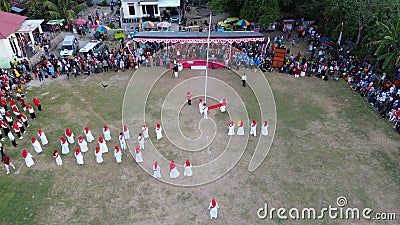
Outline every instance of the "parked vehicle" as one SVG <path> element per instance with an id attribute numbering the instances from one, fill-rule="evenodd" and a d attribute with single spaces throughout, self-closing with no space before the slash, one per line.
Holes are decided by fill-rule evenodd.
<path id="1" fill-rule="evenodd" d="M 64 38 L 64 39 L 61 46 L 60 56 L 64 58 L 69 57 L 73 55 L 76 55 L 77 49 L 79 48 L 79 44 L 78 40 L 75 36 L 71 35 L 69 35 Z"/>
<path id="2" fill-rule="evenodd" d="M 104 43 L 102 41 L 96 40 L 92 40 L 82 48 L 78 51 L 81 53 L 86 53 L 93 52 L 95 54 L 101 53 L 102 50 L 106 47 Z"/>

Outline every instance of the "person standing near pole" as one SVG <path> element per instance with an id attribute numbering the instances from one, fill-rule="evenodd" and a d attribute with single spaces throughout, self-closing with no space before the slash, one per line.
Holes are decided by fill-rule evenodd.
<path id="1" fill-rule="evenodd" d="M 244 73 L 241 78 L 242 82 L 242 86 L 245 87 L 246 87 L 246 85 L 247 77 L 245 73 Z"/>
<path id="2" fill-rule="evenodd" d="M 191 105 L 191 93 L 189 92 L 187 92 L 187 101 L 188 105 Z"/>

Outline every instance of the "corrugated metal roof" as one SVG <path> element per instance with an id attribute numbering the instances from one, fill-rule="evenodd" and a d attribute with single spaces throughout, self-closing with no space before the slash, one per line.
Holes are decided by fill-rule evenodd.
<path id="1" fill-rule="evenodd" d="M 0 11 L 0 39 L 4 39 L 8 38 L 9 35 L 13 33 L 19 29 L 22 23 L 27 17 L 15 14 L 2 11 Z"/>

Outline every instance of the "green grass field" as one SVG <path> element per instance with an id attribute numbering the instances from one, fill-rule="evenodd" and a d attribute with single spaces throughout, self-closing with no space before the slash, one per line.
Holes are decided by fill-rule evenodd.
<path id="1" fill-rule="evenodd" d="M 247 168 L 255 143 L 250 141 L 248 149 L 235 168 L 221 179 L 206 185 L 190 188 L 180 188 L 161 183 L 151 178 L 138 167 L 128 152 L 123 152 L 123 163 L 119 165 L 115 163 L 112 151 L 104 155 L 104 164 L 96 165 L 94 151 L 97 140 L 89 144 L 89 151 L 84 154 L 85 166 L 78 166 L 72 153 L 62 157 L 64 162 L 63 167 L 57 167 L 51 154 L 54 148 L 60 150 L 59 140 L 68 126 L 77 138 L 87 123 L 96 138 L 102 134 L 101 129 L 105 123 L 110 127 L 113 140 L 108 145 L 110 151 L 117 144 L 117 133 L 122 129 L 121 114 L 124 91 L 133 72 L 113 73 L 74 78 L 70 80 L 59 79 L 28 90 L 28 98 L 39 97 L 45 110 L 37 113 L 38 119 L 30 122 L 31 126 L 17 148 L 10 147 L 7 139 L 4 145 L 5 151 L 9 153 L 17 167 L 22 166 L 20 174 L 0 175 L 0 224 L 214 224 L 367 224 L 367 221 L 331 220 L 300 221 L 272 219 L 261 220 L 257 218 L 256 210 L 267 202 L 273 207 L 322 207 L 335 204 L 337 196 L 345 196 L 348 200 L 348 205 L 352 207 L 369 207 L 378 212 L 396 212 L 399 216 L 400 176 L 400 139 L 387 122 L 379 118 L 370 105 L 354 92 L 350 90 L 345 82 L 325 81 L 312 77 L 298 79 L 279 73 L 265 73 L 273 91 L 276 103 L 278 119 L 274 143 L 264 163 L 255 172 L 248 172 Z M 29 137 L 36 134 L 37 129 L 43 129 L 50 141 L 40 156 L 34 153 Z M 210 222 L 207 207 L 212 196 L 216 198 L 221 207 L 218 220 Z M 243 92 L 248 96 L 246 104 L 250 117 L 257 116 L 256 100 L 250 92 Z M 22 148 L 27 148 L 33 155 L 36 164 L 31 168 L 26 167 L 21 156 Z M 159 117 L 159 110 L 147 106 L 146 115 L 155 118 Z M 162 97 L 156 91 L 151 94 L 149 101 L 160 102 Z M 236 88 L 241 86 L 236 77 L 226 81 Z M 134 139 L 138 132 L 131 130 L 131 135 Z M 71 151 L 78 147 L 76 143 L 69 147 Z M 167 154 L 178 154 L 172 148 Z M 101 83 L 107 83 L 110 87 L 102 88 Z M 382 224 L 394 224 L 392 220 Z"/>

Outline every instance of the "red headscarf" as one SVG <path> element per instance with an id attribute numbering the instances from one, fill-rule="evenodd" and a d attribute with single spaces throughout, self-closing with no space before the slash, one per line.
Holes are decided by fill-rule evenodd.
<path id="1" fill-rule="evenodd" d="M 120 151 L 120 150 L 118 146 L 115 146 L 115 149 L 117 153 Z"/>
<path id="2" fill-rule="evenodd" d="M 158 168 L 158 163 L 157 160 L 154 164 L 154 169 Z"/>
<path id="3" fill-rule="evenodd" d="M 145 128 L 147 128 L 147 125 L 145 124 L 142 126 Z"/>
<path id="4" fill-rule="evenodd" d="M 96 153 L 98 153 L 100 152 L 100 150 L 99 146 L 96 146 L 96 151 L 95 149 Z"/>
<path id="5" fill-rule="evenodd" d="M 229 123 L 229 126 L 233 126 L 234 124 L 233 120 L 232 122 L 231 120 Z"/>
<path id="6" fill-rule="evenodd" d="M 28 109 L 32 109 L 32 107 L 29 103 L 27 106 Z"/>
<path id="7" fill-rule="evenodd" d="M 267 120 L 264 121 L 264 126 L 267 126 L 268 124 Z"/>
<path id="8" fill-rule="evenodd" d="M 75 150 L 75 155 L 79 155 L 80 151 L 79 147 L 78 149 L 77 147 Z"/>
<path id="9" fill-rule="evenodd" d="M 58 153 L 59 152 L 55 149 L 53 152 L 53 156 L 56 156 Z"/>
<path id="10" fill-rule="evenodd" d="M 68 128 L 66 128 L 66 132 L 65 132 L 68 137 L 70 137 L 72 135 L 72 131 Z"/>
<path id="11" fill-rule="evenodd" d="M 66 143 L 66 139 L 63 137 L 60 138 L 62 144 L 65 144 Z"/>
<path id="12" fill-rule="evenodd" d="M 202 103 L 202 98 L 199 98 L 199 103 Z"/>
<path id="13" fill-rule="evenodd" d="M 104 143 L 103 137 L 100 136 L 98 140 L 99 143 Z"/>
<path id="14" fill-rule="evenodd" d="M 157 123 L 156 127 L 158 128 L 156 129 L 160 129 L 160 123 Z"/>
<path id="15" fill-rule="evenodd" d="M 253 119 L 252 124 L 255 125 L 256 125 L 256 121 L 257 120 Z"/>
<path id="16" fill-rule="evenodd" d="M 39 136 L 42 135 L 42 130 L 39 129 L 38 132 Z"/>
<path id="17" fill-rule="evenodd" d="M 9 99 L 10 105 L 11 106 L 15 105 L 15 101 L 11 98 Z"/>
<path id="18" fill-rule="evenodd" d="M 5 112 L 5 116 L 7 117 L 11 117 L 11 115 L 7 112 Z"/>
<path id="19" fill-rule="evenodd" d="M 190 161 L 187 159 L 185 163 L 186 168 L 187 167 L 190 167 L 191 165 Z"/>
<path id="20" fill-rule="evenodd" d="M 80 136 L 78 136 L 78 141 L 79 143 L 83 142 L 83 138 L 80 134 Z"/>
<path id="21" fill-rule="evenodd" d="M 107 131 L 108 129 L 107 125 L 104 125 L 104 131 Z"/>
<path id="22" fill-rule="evenodd" d="M 89 129 L 87 125 L 85 128 L 85 133 L 88 133 L 89 131 Z"/>
<path id="23" fill-rule="evenodd" d="M 140 148 L 138 147 L 136 147 L 136 154 L 139 154 L 140 152 Z"/>
<path id="24" fill-rule="evenodd" d="M 217 204 L 215 200 L 216 199 L 212 199 L 211 203 L 211 207 L 209 208 L 213 208 L 216 207 L 216 203 Z"/>
<path id="25" fill-rule="evenodd" d="M 13 112 L 18 113 L 19 111 L 17 107 L 16 106 L 12 108 L 13 110 Z"/>
<path id="26" fill-rule="evenodd" d="M 176 165 L 174 161 L 175 160 L 171 160 L 170 165 L 170 171 L 176 167 Z"/>
<path id="27" fill-rule="evenodd" d="M 244 123 L 243 121 L 239 121 L 239 127 L 241 127 L 245 124 Z"/>
<path id="28" fill-rule="evenodd" d="M 37 141 L 35 137 L 32 136 L 31 140 L 32 144 Z"/>
<path id="29" fill-rule="evenodd" d="M 33 98 L 33 102 L 36 106 L 40 105 L 40 101 L 36 98 Z"/>
<path id="30" fill-rule="evenodd" d="M 22 153 L 22 157 L 25 158 L 28 156 L 28 153 L 26 149 L 23 149 Z"/>
<path id="31" fill-rule="evenodd" d="M 125 133 L 128 129 L 126 125 L 125 124 L 123 128 L 123 129 Z"/>

